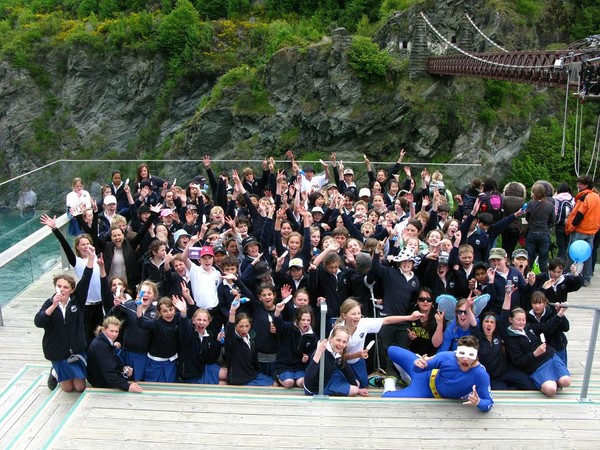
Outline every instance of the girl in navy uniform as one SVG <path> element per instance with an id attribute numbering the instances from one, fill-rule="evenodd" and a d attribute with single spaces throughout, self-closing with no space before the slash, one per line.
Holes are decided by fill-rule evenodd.
<path id="1" fill-rule="evenodd" d="M 269 284 L 260 284 L 258 291 L 258 297 L 259 301 L 251 300 L 250 304 L 254 335 L 254 339 L 256 346 L 260 372 L 270 377 L 274 377 L 274 370 L 277 351 L 278 347 L 277 330 L 273 319 L 275 312 L 275 302 L 277 298 L 275 287 Z"/>
<path id="2" fill-rule="evenodd" d="M 259 372 L 258 361 L 257 356 L 258 352 L 255 344 L 250 337 L 251 325 L 251 318 L 244 313 L 236 314 L 237 309 L 239 305 L 239 297 L 231 305 L 228 322 L 226 327 L 225 346 L 226 358 L 228 362 L 228 373 L 227 380 L 228 384 L 237 385 L 260 386 L 271 386 L 275 384 L 273 378 Z"/>
<path id="3" fill-rule="evenodd" d="M 45 329 L 42 344 L 45 358 L 52 362 L 52 367 L 63 390 L 67 392 L 77 391 L 82 393 L 86 387 L 86 365 L 85 354 L 87 343 L 83 325 L 84 321 L 83 314 L 89 286 L 96 257 L 93 247 L 88 254 L 87 264 L 80 281 L 76 284 L 74 278 L 69 275 L 58 275 L 54 277 L 53 283 L 56 291 L 54 295 L 45 301 L 34 320 L 35 326 Z"/>
<path id="4" fill-rule="evenodd" d="M 275 367 L 275 371 L 277 379 L 282 386 L 286 388 L 291 388 L 295 386 L 303 388 L 305 372 L 310 356 L 316 348 L 318 340 L 311 327 L 314 320 L 314 316 L 311 309 L 308 305 L 295 309 L 295 318 L 293 322 L 283 320 L 282 313 L 287 304 L 280 302 L 276 307 L 274 318 L 274 322 L 279 340 L 279 345 L 276 358 Z"/>
<path id="5" fill-rule="evenodd" d="M 217 361 L 221 353 L 224 332 L 219 333 L 216 339 L 206 331 L 212 319 L 210 313 L 204 309 L 196 309 L 190 320 L 186 319 L 180 321 L 179 336 L 179 357 L 177 361 L 178 374 L 181 381 L 185 383 L 210 384 L 225 384 L 227 377 L 227 369 L 218 365 Z M 187 314 L 187 306 L 184 301 L 173 300 L 183 319 Z"/>
<path id="6" fill-rule="evenodd" d="M 109 315 L 104 321 L 101 327 L 98 326 L 97 335 L 90 346 L 88 352 L 88 380 L 92 386 L 102 388 L 113 388 L 131 392 L 141 392 L 144 390 L 136 383 L 129 383 L 128 377 L 132 375 L 133 371 L 131 367 L 123 365 L 122 361 L 116 354 L 116 340 L 119 334 L 121 324 L 118 318 Z"/>
<path id="7" fill-rule="evenodd" d="M 151 335 L 149 331 L 138 326 L 137 319 L 137 309 L 136 300 L 130 300 L 123 303 L 121 299 L 115 299 L 115 306 L 109 311 L 109 315 L 116 315 L 122 322 L 122 349 L 120 356 L 125 364 L 133 368 L 133 373 L 132 377 L 134 381 L 145 380 L 147 356 L 148 351 L 150 347 Z M 141 307 L 143 316 L 150 320 L 156 318 L 157 312 L 153 302 L 158 296 L 158 290 L 155 284 L 149 281 L 144 281 L 139 288 L 138 302 L 141 298 Z"/>
<path id="8" fill-rule="evenodd" d="M 351 367 L 345 360 L 344 356 L 349 338 L 348 330 L 344 327 L 335 327 L 332 331 L 329 339 L 324 339 L 319 342 L 316 350 L 310 359 L 308 367 L 306 371 L 304 382 L 305 395 L 314 395 L 318 393 L 319 385 L 319 367 L 321 358 L 325 358 L 324 383 L 324 394 L 334 396 L 368 396 L 368 389 L 359 387 L 359 381 L 357 380 Z"/>
<path id="9" fill-rule="evenodd" d="M 139 303 L 137 309 L 137 323 L 140 328 L 151 331 L 151 339 L 150 346 L 148 350 L 146 365 L 146 381 L 163 382 L 175 383 L 177 379 L 178 337 L 180 316 L 177 313 L 172 299 L 163 296 L 157 303 L 157 312 L 158 317 L 155 319 L 149 319 L 143 315 L 143 305 Z"/>
<path id="10" fill-rule="evenodd" d="M 502 315 L 503 319 L 509 315 L 510 325 L 507 330 L 506 342 L 508 354 L 512 363 L 529 375 L 538 389 L 549 397 L 555 395 L 559 387 L 568 387 L 571 381 L 570 374 L 562 360 L 556 354 L 556 350 L 545 342 L 545 334 L 551 334 L 560 324 L 565 310 L 561 308 L 558 313 L 547 322 L 541 323 L 527 323 L 525 311 L 521 308 L 516 308 L 509 312 L 508 308 L 503 307 Z"/>
<path id="11" fill-rule="evenodd" d="M 472 329 L 472 333 L 479 340 L 479 349 L 478 358 L 481 363 L 486 369 L 490 377 L 491 388 L 495 390 L 520 389 L 523 390 L 537 390 L 529 376 L 509 362 L 506 352 L 506 347 L 505 343 L 507 323 L 496 323 L 501 319 L 491 311 L 484 311 L 481 315 L 481 327 L 476 327 Z M 511 300 L 511 290 L 507 289 L 505 292 L 505 300 L 504 307 L 509 308 Z M 513 289 L 517 289 L 513 285 Z"/>

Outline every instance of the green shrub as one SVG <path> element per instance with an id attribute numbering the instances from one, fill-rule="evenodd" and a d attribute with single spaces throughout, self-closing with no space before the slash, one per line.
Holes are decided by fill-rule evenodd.
<path id="1" fill-rule="evenodd" d="M 163 18 L 158 28 L 158 43 L 161 49 L 169 55 L 177 55 L 184 51 L 187 45 L 193 48 L 200 42 L 199 18 L 199 14 L 193 6 L 188 0 L 179 0 L 175 9 L 168 15 Z"/>
<path id="2" fill-rule="evenodd" d="M 377 45 L 368 38 L 361 36 L 354 36 L 349 53 L 349 65 L 355 70 L 358 77 L 367 81 L 374 80 L 385 76 L 388 63 L 391 59 L 390 55 L 383 51 L 380 51 Z"/>

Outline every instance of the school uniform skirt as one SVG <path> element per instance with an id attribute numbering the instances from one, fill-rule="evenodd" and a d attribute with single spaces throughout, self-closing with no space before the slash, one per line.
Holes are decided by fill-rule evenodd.
<path id="1" fill-rule="evenodd" d="M 559 379 L 565 376 L 571 376 L 563 361 L 555 353 L 549 360 L 544 363 L 532 374 L 530 376 L 537 388 L 540 389 L 543 383 L 547 381 L 554 381 L 558 382 Z"/>
<path id="2" fill-rule="evenodd" d="M 86 367 L 84 363 L 80 358 L 70 364 L 65 358 L 65 360 L 51 361 L 52 367 L 56 373 L 58 382 L 61 382 L 76 379 L 86 379 L 87 373 Z"/>

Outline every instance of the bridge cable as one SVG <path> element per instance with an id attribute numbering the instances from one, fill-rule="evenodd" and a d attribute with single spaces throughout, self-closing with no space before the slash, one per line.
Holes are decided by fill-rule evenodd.
<path id="1" fill-rule="evenodd" d="M 460 53 L 472 59 L 488 64 L 496 66 L 517 69 L 533 69 L 554 68 L 554 65 L 527 66 L 507 64 L 499 63 L 484 59 L 476 56 L 460 48 L 451 42 L 447 39 L 432 25 L 423 12 L 421 12 L 420 15 L 425 21 L 426 23 L 438 37 L 448 45 Z"/>
<path id="2" fill-rule="evenodd" d="M 594 168 L 592 179 L 595 179 L 596 175 L 596 172 L 598 165 L 600 157 L 600 144 L 599 140 L 600 126 L 600 116 L 599 114 L 597 123 L 596 134 L 592 154 L 590 165 L 586 174 L 588 176 L 593 164 Z M 596 157 L 596 162 L 594 166 L 594 156 Z"/>
<path id="3" fill-rule="evenodd" d="M 574 135 L 574 170 L 577 176 L 580 176 L 581 152 L 581 146 L 583 115 L 583 108 L 584 104 L 577 102 L 575 126 Z"/>
<path id="4" fill-rule="evenodd" d="M 561 157 L 565 156 L 566 137 L 567 119 L 568 103 L 569 87 L 571 70 L 569 69 L 567 72 L 566 93 L 565 98 L 564 116 L 563 121 L 563 134 L 562 138 Z"/>
<path id="5" fill-rule="evenodd" d="M 486 39 L 490 44 L 504 52 L 510 52 L 498 44 L 496 43 L 490 38 L 485 34 L 483 32 L 474 22 L 467 13 L 465 16 L 478 33 Z"/>

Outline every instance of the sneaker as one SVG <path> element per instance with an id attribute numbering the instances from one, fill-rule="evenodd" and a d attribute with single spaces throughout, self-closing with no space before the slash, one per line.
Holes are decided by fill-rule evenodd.
<path id="1" fill-rule="evenodd" d="M 47 380 L 47 384 L 48 388 L 52 391 L 55 390 L 58 384 L 57 378 L 55 377 L 54 373 L 54 369 L 51 369 L 50 373 Z"/>
<path id="2" fill-rule="evenodd" d="M 384 383 L 385 377 L 384 377 L 380 375 L 372 375 L 368 377 L 368 382 L 369 386 L 374 387 L 378 387 L 380 388 L 384 386 Z"/>

